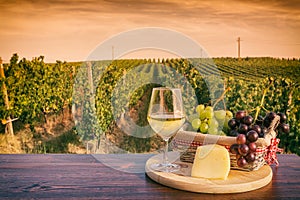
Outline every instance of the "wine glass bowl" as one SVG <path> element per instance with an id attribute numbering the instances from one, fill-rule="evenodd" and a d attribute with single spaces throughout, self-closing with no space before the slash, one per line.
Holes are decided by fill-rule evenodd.
<path id="1" fill-rule="evenodd" d="M 149 123 L 151 127 L 166 143 L 165 148 L 163 155 L 163 161 L 160 163 L 156 163 L 151 166 L 152 169 L 159 171 L 168 172 L 172 172 L 180 170 L 180 166 L 169 162 L 167 157 L 168 147 L 168 142 L 171 137 L 176 134 L 177 131 L 181 128 L 185 121 L 185 116 L 184 112 L 182 99 L 181 90 L 177 88 L 170 88 L 160 87 L 158 88 L 153 88 L 150 101 L 147 117 Z"/>

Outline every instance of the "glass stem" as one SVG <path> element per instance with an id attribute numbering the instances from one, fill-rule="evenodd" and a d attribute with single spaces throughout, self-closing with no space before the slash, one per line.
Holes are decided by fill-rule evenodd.
<path id="1" fill-rule="evenodd" d="M 165 147 L 163 155 L 163 163 L 165 167 L 168 163 L 168 155 L 167 157 L 168 149 L 168 143 L 169 139 L 165 139 Z"/>

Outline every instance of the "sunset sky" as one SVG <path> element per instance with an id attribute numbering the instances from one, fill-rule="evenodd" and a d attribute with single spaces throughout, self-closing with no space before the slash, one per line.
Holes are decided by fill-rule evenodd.
<path id="1" fill-rule="evenodd" d="M 193 39 L 203 46 L 211 57 L 237 57 L 237 37 L 241 37 L 241 57 L 252 56 L 291 57 L 300 58 L 300 0 L 266 0 L 262 1 L 256 0 L 241 1 L 237 0 L 190 0 L 186 1 L 178 0 L 132 0 L 128 1 L 124 0 L 77 0 L 73 1 L 63 0 L 0 0 L 0 57 L 7 63 L 14 52 L 28 59 L 41 55 L 45 56 L 46 61 L 51 62 L 56 60 L 75 61 L 85 60 L 88 56 L 99 44 L 113 36 L 122 32 L 145 27 L 160 27 L 177 31 Z M 140 56 L 148 57 L 152 53 L 146 52 Z"/>

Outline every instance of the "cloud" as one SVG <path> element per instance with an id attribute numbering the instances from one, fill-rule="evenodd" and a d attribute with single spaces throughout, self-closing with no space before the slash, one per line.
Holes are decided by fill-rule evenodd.
<path id="1" fill-rule="evenodd" d="M 207 47 L 212 54 L 216 54 L 217 49 L 228 49 L 231 44 L 231 52 L 235 52 L 235 41 L 237 36 L 241 36 L 245 43 L 251 40 L 253 48 L 259 49 L 259 45 L 267 38 L 274 46 L 269 48 L 271 53 L 274 48 L 279 49 L 283 46 L 276 47 L 275 40 L 279 44 L 287 44 L 300 43 L 300 5 L 297 0 L 284 1 L 276 0 L 267 0 L 263 1 L 253 0 L 240 1 L 236 0 L 200 0 L 191 0 L 187 1 L 175 0 L 123 0 L 77 0 L 73 1 L 63 0 L 0 0 L 0 19 L 1 23 L 0 32 L 0 42 L 5 45 L 0 50 L 0 55 L 9 54 L 20 49 L 27 49 L 26 52 L 33 51 L 37 52 L 41 49 L 52 50 L 48 53 L 54 54 L 58 46 L 63 46 L 66 55 L 69 54 L 71 58 L 76 58 L 75 43 L 80 46 L 80 53 L 84 52 L 88 53 L 93 43 L 98 42 L 120 32 L 141 27 L 162 27 L 179 31 L 208 46 Z M 300 55 L 300 51 L 285 49 L 284 52 L 293 51 L 293 55 Z M 226 48 L 220 45 L 228 45 Z M 62 48 L 60 54 L 64 53 Z"/>
<path id="2" fill-rule="evenodd" d="M 258 24 L 271 23 L 274 18 L 289 21 L 295 24 L 299 25 L 300 21 L 300 14 L 299 4 L 294 0 L 290 1 L 268 0 L 262 2 L 255 0 L 240 1 L 236 0 L 227 0 L 226 3 L 220 0 L 204 1 L 192 0 L 185 2 L 178 0 L 169 1 L 165 0 L 147 0 L 141 1 L 131 0 L 127 1 L 119 0 L 104 0 L 100 1 L 94 0 L 85 1 L 77 0 L 73 1 L 59 0 L 52 0 L 48 1 L 38 0 L 12 1 L 1 1 L 0 2 L 0 7 L 2 11 L 2 18 L 6 16 L 8 21 L 15 17 L 23 18 L 24 21 L 38 18 L 37 21 L 46 19 L 57 20 L 67 19 L 82 20 L 90 20 L 107 19 L 114 20 L 118 16 L 141 23 L 147 23 L 147 20 L 174 20 L 180 23 L 186 21 L 196 22 L 198 21 L 218 23 L 234 23 L 238 20 L 251 25 Z"/>

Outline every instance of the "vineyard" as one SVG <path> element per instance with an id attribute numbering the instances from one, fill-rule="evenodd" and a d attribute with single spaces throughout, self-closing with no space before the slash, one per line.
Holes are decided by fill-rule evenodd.
<path id="1" fill-rule="evenodd" d="M 263 115 L 268 111 L 283 112 L 287 114 L 290 127 L 290 134 L 277 136 L 281 139 L 280 146 L 287 153 L 296 153 L 300 156 L 300 84 L 300 59 L 250 58 L 237 59 L 233 58 L 195 59 L 164 59 L 160 60 L 142 59 L 82 62 L 72 63 L 58 61 L 54 63 L 45 63 L 42 56 L 32 60 L 20 59 L 15 53 L 8 64 L 4 64 L 5 78 L 1 78 L 1 85 L 5 84 L 9 98 L 9 109 L 5 104 L 2 91 L 0 94 L 0 116 L 2 120 L 1 135 L 5 135 L 6 119 L 17 119 L 13 123 L 16 137 L 23 128 L 30 127 L 28 133 L 35 142 L 32 147 L 22 140 L 22 150 L 27 153 L 70 152 L 65 148 L 56 149 L 52 144 L 54 139 L 61 143 L 69 143 L 77 145 L 93 140 L 99 141 L 105 138 L 126 152 L 150 152 L 160 147 L 159 139 L 149 127 L 146 118 L 146 113 L 152 88 L 158 86 L 180 87 L 183 92 L 184 105 L 188 116 L 193 115 L 197 104 L 215 105 L 215 109 L 227 109 L 235 112 L 239 110 L 246 110 L 250 113 L 255 111 L 258 106 L 262 107 L 261 111 Z M 46 128 L 44 132 L 38 131 L 36 127 L 42 127 L 54 120 L 52 116 L 63 116 L 59 122 L 64 126 L 65 136 L 59 139 L 46 137 L 52 130 Z M 68 127 L 64 124 L 67 118 L 72 121 Z M 131 127 L 124 130 L 126 123 L 133 123 Z M 264 96 L 263 106 L 261 103 Z M 224 98 L 220 101 L 223 94 Z"/>

